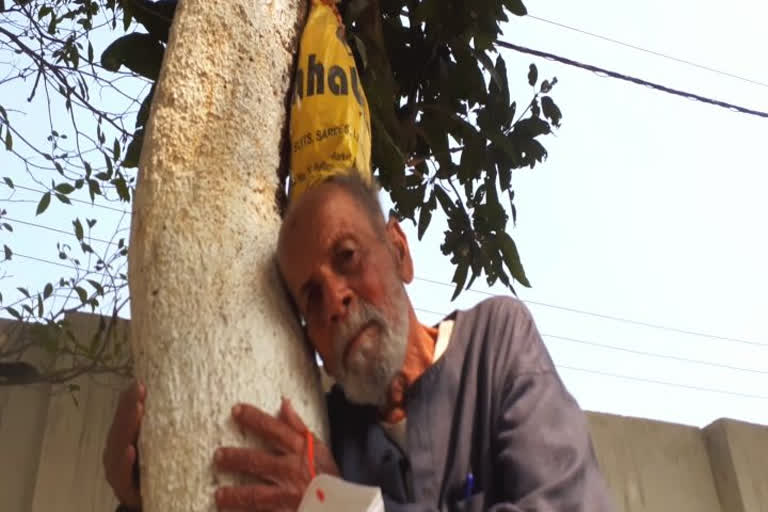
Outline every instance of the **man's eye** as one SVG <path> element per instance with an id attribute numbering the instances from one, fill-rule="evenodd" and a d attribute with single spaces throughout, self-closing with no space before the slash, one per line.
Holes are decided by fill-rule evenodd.
<path id="1" fill-rule="evenodd" d="M 342 251 L 341 256 L 342 261 L 349 261 L 353 259 L 355 255 L 355 251 L 351 249 L 346 249 Z"/>
<path id="2" fill-rule="evenodd" d="M 347 266 L 352 264 L 356 261 L 357 257 L 357 251 L 353 249 L 343 249 L 339 251 L 337 257 L 337 261 L 340 266 Z"/>

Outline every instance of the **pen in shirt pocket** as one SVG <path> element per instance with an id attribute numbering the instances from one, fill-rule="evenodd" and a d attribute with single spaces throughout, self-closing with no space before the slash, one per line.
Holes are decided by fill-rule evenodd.
<path id="1" fill-rule="evenodd" d="M 467 499 L 472 496 L 474 489 L 474 476 L 471 471 L 466 475 L 465 487 L 465 491 L 464 498 Z"/>

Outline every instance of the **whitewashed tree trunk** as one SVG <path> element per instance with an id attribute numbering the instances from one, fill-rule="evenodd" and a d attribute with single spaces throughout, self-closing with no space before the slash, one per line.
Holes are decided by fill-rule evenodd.
<path id="1" fill-rule="evenodd" d="M 279 224 L 275 201 L 282 134 L 286 119 L 286 100 L 291 82 L 292 64 L 305 7 L 301 0 L 184 0 L 179 2 L 145 140 L 135 203 L 129 259 L 132 318 L 132 340 L 137 376 L 147 383 L 147 410 L 139 443 L 144 512 L 186 512 L 215 510 L 212 493 L 224 481 L 212 472 L 212 458 L 215 447 L 246 442 L 230 420 L 231 407 L 241 400 L 277 412 L 281 395 L 288 396 L 311 429 L 323 438 L 327 436 L 326 418 L 317 373 L 279 287 L 272 260 Z"/>

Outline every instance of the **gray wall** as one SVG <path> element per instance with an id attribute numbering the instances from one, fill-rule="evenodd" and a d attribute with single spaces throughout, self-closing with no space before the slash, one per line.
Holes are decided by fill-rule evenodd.
<path id="1" fill-rule="evenodd" d="M 655 421 L 588 412 L 597 457 L 615 498 L 618 512 L 768 512 L 768 427 L 725 419 L 718 420 L 704 429 Z M 101 452 L 119 393 L 127 384 L 123 379 L 100 376 L 97 381 L 89 377 L 79 377 L 78 406 L 67 392 L 52 393 L 50 386 L 42 385 L 0 389 L 0 512 L 111 512 L 116 504 L 102 474 Z M 37 362 L 46 362 L 46 353 L 36 354 Z M 89 322 L 77 321 L 85 333 Z"/>

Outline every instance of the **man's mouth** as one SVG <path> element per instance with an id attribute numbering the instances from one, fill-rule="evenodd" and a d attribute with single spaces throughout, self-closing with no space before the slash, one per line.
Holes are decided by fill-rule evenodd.
<path id="1" fill-rule="evenodd" d="M 350 338 L 344 349 L 342 360 L 345 369 L 349 370 L 349 365 L 350 359 L 370 329 L 376 328 L 375 322 L 369 321 L 364 324 L 357 332 L 357 333 Z"/>

